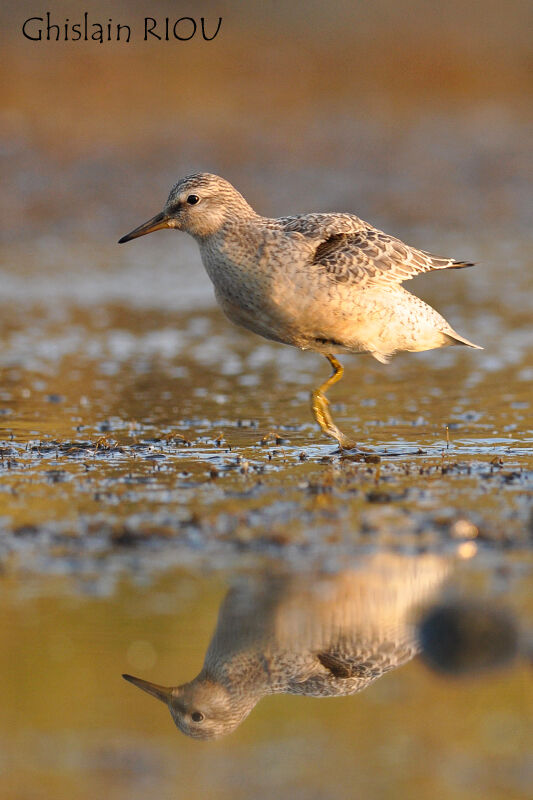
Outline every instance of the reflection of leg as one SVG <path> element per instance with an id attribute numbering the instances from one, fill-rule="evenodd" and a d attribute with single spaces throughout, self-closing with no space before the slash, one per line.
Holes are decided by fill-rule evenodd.
<path id="1" fill-rule="evenodd" d="M 325 395 L 328 389 L 342 378 L 344 370 L 339 361 L 332 355 L 328 354 L 326 357 L 330 363 L 333 369 L 332 375 L 317 389 L 312 394 L 312 410 L 316 420 L 323 432 L 327 435 L 337 440 L 341 449 L 351 449 L 356 447 L 356 443 L 344 435 L 334 423 L 328 407 L 329 402 Z"/>

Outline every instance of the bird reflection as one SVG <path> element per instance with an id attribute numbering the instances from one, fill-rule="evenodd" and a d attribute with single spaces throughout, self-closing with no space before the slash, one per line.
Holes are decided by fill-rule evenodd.
<path id="1" fill-rule="evenodd" d="M 415 609 L 431 600 L 450 568 L 450 560 L 436 555 L 407 556 L 380 554 L 365 559 L 355 568 L 335 574 L 297 574 L 241 578 L 229 591 L 220 609 L 217 625 L 198 676 L 188 683 L 175 687 L 165 687 L 128 675 L 124 678 L 168 705 L 175 723 L 185 734 L 198 739 L 214 739 L 234 731 L 264 695 L 282 692 L 319 697 L 341 696 L 356 693 L 384 674 L 408 661 L 417 651 Z"/>

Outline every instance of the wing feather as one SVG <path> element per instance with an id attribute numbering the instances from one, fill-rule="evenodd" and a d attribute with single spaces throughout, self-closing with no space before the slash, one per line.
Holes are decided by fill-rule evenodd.
<path id="1" fill-rule="evenodd" d="M 301 233 L 307 238 L 317 242 L 311 264 L 324 268 L 337 282 L 386 282 L 394 284 L 401 283 L 425 272 L 443 269 L 458 269 L 473 266 L 472 262 L 462 261 L 433 255 L 425 251 L 410 247 L 400 240 L 377 229 L 355 216 L 348 214 L 310 214 L 277 220 L 285 230 Z"/>

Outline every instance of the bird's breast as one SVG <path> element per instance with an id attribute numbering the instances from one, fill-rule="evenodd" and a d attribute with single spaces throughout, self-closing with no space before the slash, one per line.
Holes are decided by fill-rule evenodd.
<path id="1" fill-rule="evenodd" d="M 302 310 L 309 296 L 301 270 L 304 266 L 306 254 L 301 252 L 297 242 L 285 241 L 282 235 L 274 240 L 269 235 L 252 235 L 246 236 L 233 236 L 204 243 L 201 247 L 202 259 L 206 270 L 214 286 L 217 300 L 230 320 L 268 338 L 290 344 L 300 345 L 294 323 L 302 318 Z"/>

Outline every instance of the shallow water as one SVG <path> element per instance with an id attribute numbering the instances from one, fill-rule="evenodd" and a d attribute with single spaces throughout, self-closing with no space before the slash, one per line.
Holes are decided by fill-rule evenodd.
<path id="1" fill-rule="evenodd" d="M 517 620 L 523 636 L 530 635 L 533 618 L 525 564 L 512 556 L 464 560 L 437 553 L 418 556 L 380 555 L 348 561 L 342 574 L 277 571 L 274 577 L 260 570 L 193 572 L 175 568 L 147 583 L 141 565 L 106 593 L 95 594 L 90 581 L 73 593 L 71 578 L 3 579 L 0 628 L 16 671 L 2 658 L 6 692 L 0 732 L 4 764 L 9 766 L 7 797 L 92 796 L 103 791 L 111 798 L 143 797 L 148 790 L 164 798 L 194 794 L 204 797 L 322 797 L 360 792 L 372 797 L 412 796 L 454 798 L 526 798 L 531 780 L 529 713 L 532 698 L 529 661 L 524 653 L 501 669 L 460 679 L 438 675 L 405 651 L 406 664 L 382 676 L 358 694 L 327 699 L 277 694 L 263 697 L 235 732 L 214 742 L 196 742 L 176 730 L 164 705 L 121 680 L 123 671 L 160 683 L 174 685 L 191 680 L 199 671 L 228 586 L 240 599 L 240 614 L 234 607 L 230 644 L 248 654 L 269 640 L 272 655 L 289 647 L 293 655 L 285 655 L 286 670 L 298 668 L 306 647 L 324 648 L 333 636 L 349 652 L 350 635 L 356 648 L 370 634 L 374 641 L 411 641 L 420 605 L 430 606 L 440 598 L 482 601 L 485 608 L 503 608 Z"/>
<path id="2" fill-rule="evenodd" d="M 316 429 L 309 407 L 309 390 L 325 377 L 329 367 L 320 356 L 277 346 L 232 327 L 213 306 L 209 283 L 192 258 L 160 279 L 175 289 L 147 296 L 154 274 L 139 271 L 130 301 L 103 302 L 121 282 L 113 272 L 92 277 L 93 294 L 85 295 L 83 271 L 62 282 L 60 273 L 46 272 L 50 299 L 22 307 L 26 279 L 14 278 L 3 318 L 1 441 L 3 552 L 6 568 L 39 563 L 39 568 L 56 569 L 63 559 L 79 558 L 87 568 L 102 556 L 149 539 L 153 550 L 188 548 L 193 541 L 206 553 L 265 548 L 283 555 L 287 546 L 324 550 L 324 536 L 335 541 L 334 554 L 349 551 L 365 529 L 379 537 L 383 527 L 393 526 L 397 533 L 439 542 L 450 524 L 466 516 L 487 540 L 520 544 L 527 540 L 531 501 L 531 341 L 528 334 L 529 277 L 517 269 L 511 286 L 512 314 L 501 311 L 496 327 L 491 302 L 475 289 L 481 270 L 421 282 L 421 293 L 436 304 L 459 329 L 486 346 L 482 353 L 459 348 L 398 356 L 387 368 L 364 356 L 345 358 L 346 376 L 331 392 L 335 420 L 377 457 L 342 455 Z M 192 271 L 188 295 L 171 310 L 172 293 Z M 493 281 L 509 281 L 494 270 Z M 424 288 L 438 293 L 438 303 Z"/>
<path id="3" fill-rule="evenodd" d="M 154 242 L 156 260 L 147 270 L 144 253 L 105 251 L 109 269 L 67 271 L 73 251 L 58 249 L 58 261 L 41 276 L 38 258 L 17 256 L 27 271 L 8 280 L 2 320 L 1 481 L 2 639 L 6 644 L 1 670 L 8 691 L 0 736 L 9 797 L 145 797 L 151 791 L 162 797 L 325 797 L 358 793 L 367 797 L 526 798 L 531 782 L 529 717 L 532 610 L 526 586 L 531 574 L 531 341 L 527 334 L 530 278 L 516 267 L 511 280 L 490 266 L 491 293 L 480 280 L 481 270 L 421 282 L 421 292 L 463 332 L 486 346 L 483 352 L 454 349 L 398 357 L 386 368 L 365 357 L 345 357 L 346 376 L 331 394 L 336 422 L 380 456 L 364 460 L 341 453 L 314 428 L 308 391 L 328 373 L 323 359 L 265 342 L 232 327 L 213 306 L 210 287 L 189 244 L 165 236 Z M 416 657 L 356 694 L 323 700 L 280 694 L 264 697 L 234 733 L 214 742 L 194 742 L 176 730 L 165 707 L 120 679 L 123 671 L 162 684 L 186 683 L 199 671 L 225 592 L 234 585 L 263 586 L 273 572 L 295 586 L 311 587 L 351 568 L 364 576 L 369 558 L 393 551 L 412 563 L 425 552 L 441 566 L 425 588 L 425 605 L 458 598 L 462 607 L 503 608 L 520 633 L 520 655 L 499 669 L 469 676 L 439 676 Z M 313 619 L 296 617 L 296 629 L 313 629 Z M 493 293 L 507 294 L 509 306 L 497 305 Z M 397 574 L 407 580 L 411 568 L 403 564 Z M 380 609 L 379 589 L 371 608 Z"/>
<path id="4" fill-rule="evenodd" d="M 110 47 L 20 43 L 19 4 L 6 4 L 0 146 L 3 168 L 0 268 L 0 674 L 4 688 L 0 721 L 0 775 L 7 800 L 26 798 L 271 798 L 434 798 L 456 800 L 526 798 L 533 780 L 530 721 L 533 612 L 531 601 L 533 308 L 530 165 L 532 120 L 523 96 L 530 79 L 530 45 L 524 3 L 469 5 L 383 2 L 357 6 L 306 5 L 306 14 L 269 3 L 228 15 L 225 37 L 208 45 Z M 117 238 L 160 210 L 171 184 L 182 175 L 207 168 L 230 179 L 260 212 L 271 216 L 317 210 L 349 210 L 422 249 L 477 262 L 473 269 L 423 276 L 405 286 L 438 309 L 460 333 L 486 349 L 455 348 L 398 356 L 386 367 L 365 356 L 342 357 L 347 372 L 330 394 L 335 422 L 375 456 L 340 454 L 312 422 L 309 394 L 330 371 L 322 357 L 269 343 L 230 325 L 217 309 L 193 240 L 167 231 L 118 248 Z M 215 741 L 197 742 L 177 730 L 164 706 L 121 679 L 123 673 L 174 687 L 192 680 L 201 667 L 221 609 L 218 661 L 225 666 L 232 646 L 248 654 L 257 680 L 245 686 L 259 701 L 234 732 Z M 346 694 L 346 683 L 368 678 L 380 653 L 395 667 L 356 694 Z M 291 696 L 322 680 L 338 697 Z M 146 9 L 132 0 L 112 13 L 139 13 Z"/>

